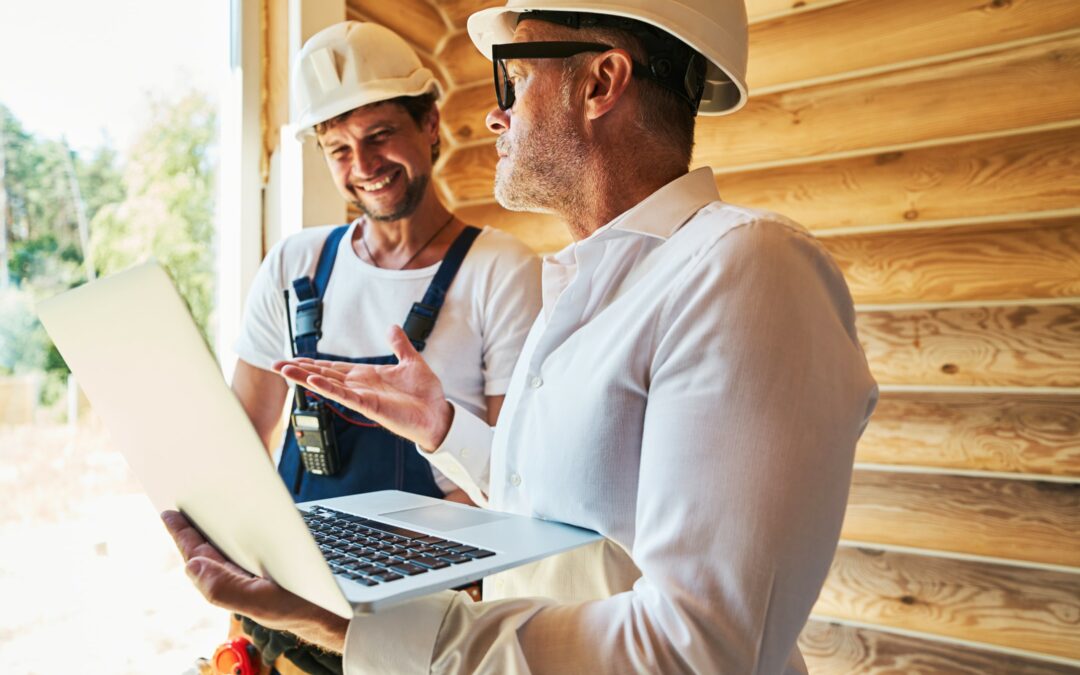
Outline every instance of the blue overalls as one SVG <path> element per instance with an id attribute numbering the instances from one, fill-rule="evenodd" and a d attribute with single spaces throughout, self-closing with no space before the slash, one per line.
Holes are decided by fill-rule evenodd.
<path id="1" fill-rule="evenodd" d="M 429 462 L 420 456 L 413 443 L 392 433 L 358 413 L 303 389 L 309 401 L 320 401 L 330 409 L 340 464 L 339 470 L 332 476 L 317 475 L 305 471 L 291 421 L 287 432 L 278 470 L 296 503 L 386 489 L 396 489 L 440 498 L 444 495 L 435 482 Z M 342 225 L 333 230 L 324 244 L 317 265 L 314 280 L 303 276 L 292 283 L 297 299 L 295 350 L 298 357 L 380 365 L 392 365 L 398 362 L 394 355 L 351 358 L 319 352 L 317 346 L 321 333 L 321 304 L 340 245 L 351 246 L 351 242 L 342 241 L 350 226 Z M 469 226 L 463 231 L 452 244 L 425 293 L 422 301 L 413 304 L 403 328 L 417 350 L 422 351 L 433 327 L 450 285 L 480 229 Z"/>

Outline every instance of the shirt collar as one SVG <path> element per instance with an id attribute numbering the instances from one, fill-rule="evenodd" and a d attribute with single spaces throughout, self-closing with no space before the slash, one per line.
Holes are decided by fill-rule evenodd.
<path id="1" fill-rule="evenodd" d="M 710 167 L 702 167 L 681 176 L 665 185 L 627 211 L 618 216 L 598 231 L 608 229 L 638 233 L 662 239 L 670 238 L 686 221 L 704 206 L 720 199 L 713 172 Z"/>

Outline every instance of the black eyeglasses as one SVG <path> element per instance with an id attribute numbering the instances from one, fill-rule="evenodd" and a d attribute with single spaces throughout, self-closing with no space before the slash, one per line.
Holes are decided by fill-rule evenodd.
<path id="1" fill-rule="evenodd" d="M 557 42 L 533 42 L 498 44 L 492 44 L 492 57 L 495 86 L 498 104 L 501 110 L 509 110 L 515 102 L 515 93 L 513 84 L 507 72 L 505 61 L 511 59 L 551 59 L 566 58 L 588 52 L 604 52 L 614 48 L 600 43 L 578 42 Z M 633 65 L 633 74 L 637 76 L 649 77 L 648 69 L 635 61 Z"/>

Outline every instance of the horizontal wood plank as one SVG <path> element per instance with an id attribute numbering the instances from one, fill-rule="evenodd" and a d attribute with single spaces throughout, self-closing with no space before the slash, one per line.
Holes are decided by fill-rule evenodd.
<path id="1" fill-rule="evenodd" d="M 490 69 L 487 80 L 474 84 L 455 88 L 447 98 L 441 108 L 443 121 L 455 142 L 465 142 L 488 139 L 491 143 L 491 158 L 496 157 L 493 148 L 496 136 L 486 128 L 486 115 L 496 107 L 496 97 Z M 492 172 L 495 161 L 490 161 Z"/>
<path id="2" fill-rule="evenodd" d="M 717 175 L 717 184 L 725 201 L 783 213 L 812 230 L 972 218 L 1077 208 L 1080 204 L 1080 127 L 1071 128 L 843 159 Z"/>
<path id="3" fill-rule="evenodd" d="M 1076 668 L 1017 656 L 848 626 L 813 619 L 807 623 L 799 639 L 799 645 L 811 673 L 815 675 L 898 675 L 903 674 L 946 675 L 1076 675 Z"/>
<path id="4" fill-rule="evenodd" d="M 494 201 L 494 184 L 497 156 L 494 143 L 446 149 L 448 153 L 436 176 L 437 180 L 444 185 L 448 193 L 452 195 L 456 202 Z M 443 126 L 452 133 L 452 119 L 448 119 L 444 113 Z"/>
<path id="5" fill-rule="evenodd" d="M 469 16 L 475 12 L 492 7 L 506 6 L 505 0 L 432 0 L 434 4 L 442 8 L 448 18 L 456 28 L 465 28 Z"/>
<path id="6" fill-rule="evenodd" d="M 854 474 L 841 537 L 848 540 L 953 552 L 1074 567 L 1080 568 L 1080 484 L 1073 484 L 936 475 L 926 475 L 858 470 Z"/>
<path id="7" fill-rule="evenodd" d="M 493 70 L 491 62 L 478 51 L 469 37 L 467 32 L 462 31 L 453 35 L 444 42 L 436 56 L 438 60 L 444 67 L 456 85 L 462 85 L 476 83 L 481 81 L 488 82 L 492 89 Z"/>
<path id="8" fill-rule="evenodd" d="M 834 559 L 826 582 L 812 613 L 816 615 L 884 626 L 1070 658 L 1080 658 L 1080 575 L 967 561 L 840 547 Z"/>
<path id="9" fill-rule="evenodd" d="M 1080 304 L 1057 305 L 941 308 L 922 310 L 860 312 L 857 317 L 858 334 L 878 384 L 1080 387 Z"/>
<path id="10" fill-rule="evenodd" d="M 888 0 L 854 0 L 842 4 L 782 17 L 753 25 L 750 30 L 750 47 L 747 79 L 752 93 L 756 89 L 838 75 L 843 73 L 929 58 L 1080 28 L 1080 4 L 1072 0 L 1013 0 L 1009 2 L 988 2 L 984 0 L 907 0 L 901 3 Z"/>
<path id="11" fill-rule="evenodd" d="M 729 168 L 904 144 L 908 144 L 1080 119 L 1080 35 L 891 73 L 755 97 L 737 114 L 720 117 L 698 118 L 695 164 Z"/>
<path id="12" fill-rule="evenodd" d="M 856 461 L 879 464 L 911 465 L 954 469 L 1080 477 L 1080 396 L 1001 395 L 991 394 L 924 394 L 887 392 L 882 395 L 857 448 Z"/>
<path id="13" fill-rule="evenodd" d="M 438 10 L 426 0 L 394 0 L 390 3 L 383 0 L 347 0 L 347 13 L 351 11 L 369 20 L 391 29 L 416 47 L 430 54 L 434 53 L 439 42 L 449 29 Z"/>
<path id="14" fill-rule="evenodd" d="M 1080 297 L 1080 215 L 1072 219 L 1015 223 L 983 228 L 952 228 L 852 235 L 826 238 L 822 241 L 842 270 L 856 303 L 875 304 L 979 300 L 1042 299 Z"/>

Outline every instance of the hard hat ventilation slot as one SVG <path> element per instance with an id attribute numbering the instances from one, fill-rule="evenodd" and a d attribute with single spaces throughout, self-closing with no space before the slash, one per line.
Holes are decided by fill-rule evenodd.
<path id="1" fill-rule="evenodd" d="M 331 92 L 339 87 L 341 83 L 340 76 L 336 67 L 334 54 L 332 49 L 328 47 L 312 53 L 310 57 L 310 62 L 321 90 L 325 93 Z"/>

